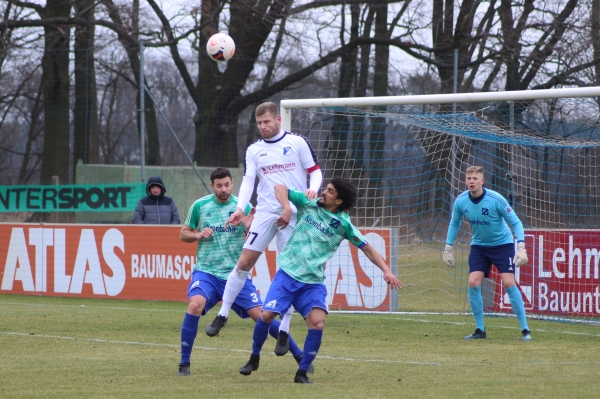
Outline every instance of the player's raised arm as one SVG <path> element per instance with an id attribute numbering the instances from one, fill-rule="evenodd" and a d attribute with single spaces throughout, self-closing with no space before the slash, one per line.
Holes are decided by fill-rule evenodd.
<path id="1" fill-rule="evenodd" d="M 228 219 L 225 223 L 223 228 L 227 228 L 229 225 L 233 226 L 237 226 L 241 224 L 243 220 L 244 214 L 244 210 L 249 203 L 251 197 L 254 190 L 254 185 L 255 177 L 248 176 L 244 176 L 242 180 L 238 197 L 238 203 L 237 207 L 235 211 Z"/>
<path id="2" fill-rule="evenodd" d="M 310 200 L 317 198 L 319 190 L 322 184 L 323 178 L 322 172 L 320 168 L 316 164 L 317 168 L 309 172 L 309 187 L 305 193 L 306 197 Z"/>
<path id="3" fill-rule="evenodd" d="M 292 211 L 289 200 L 288 195 L 288 188 L 284 185 L 279 184 L 274 186 L 274 193 L 276 198 L 281 205 L 283 210 L 280 216 L 277 220 L 276 223 L 278 227 L 282 228 L 286 227 L 289 223 L 291 219 Z"/>
<path id="4" fill-rule="evenodd" d="M 402 283 L 391 271 L 390 267 L 388 266 L 383 258 L 375 249 L 371 244 L 367 244 L 361 248 L 361 249 L 372 263 L 376 265 L 379 269 L 383 271 L 384 275 L 384 279 L 391 287 L 395 289 L 399 289 L 402 287 Z"/>

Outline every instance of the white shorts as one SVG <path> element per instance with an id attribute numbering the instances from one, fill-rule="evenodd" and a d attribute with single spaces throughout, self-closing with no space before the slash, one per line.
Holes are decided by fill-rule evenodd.
<path id="1" fill-rule="evenodd" d="M 277 248 L 279 253 L 284 249 L 295 227 L 297 214 L 293 212 L 289 223 L 283 230 L 277 227 L 276 222 L 280 215 L 278 214 L 256 211 L 253 221 L 247 234 L 243 248 L 259 252 L 264 252 L 273 238 L 277 235 Z"/>

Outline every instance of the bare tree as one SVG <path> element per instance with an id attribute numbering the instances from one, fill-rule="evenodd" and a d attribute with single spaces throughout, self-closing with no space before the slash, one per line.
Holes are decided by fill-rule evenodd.
<path id="1" fill-rule="evenodd" d="M 139 30 L 138 22 L 139 2 L 132 3 L 138 6 L 133 8 L 132 19 L 135 23 L 133 28 L 122 19 L 119 10 L 112 0 L 102 0 L 108 11 L 109 16 L 114 24 L 112 28 L 118 35 L 119 40 L 123 46 L 129 60 L 132 74 L 138 88 L 140 83 Z M 146 131 L 148 139 L 146 149 L 146 163 L 150 165 L 160 165 L 160 144 L 158 130 L 158 125 L 155 106 L 149 94 L 144 91 L 144 109 L 146 125 Z M 140 119 L 141 113 L 138 114 L 138 132 L 141 128 Z M 138 109 L 141 109 L 140 105 L 139 92 L 138 95 Z"/>
<path id="2" fill-rule="evenodd" d="M 250 75 L 265 43 L 277 21 L 283 18 L 289 10 L 289 15 L 301 12 L 290 7 L 292 0 L 268 1 L 256 4 L 247 0 L 234 0 L 229 3 L 229 33 L 237 43 L 236 56 L 229 61 L 223 70 L 207 56 L 203 50 L 209 37 L 221 29 L 219 24 L 223 3 L 207 0 L 202 1 L 197 25 L 201 31 L 192 46 L 198 50 L 198 77 L 195 83 L 180 53 L 175 40 L 175 31 L 162 10 L 154 0 L 147 0 L 160 20 L 167 40 L 170 44 L 171 54 L 189 92 L 198 108 L 194 121 L 196 128 L 196 141 L 194 158 L 200 165 L 222 165 L 233 166 L 237 165 L 237 126 L 239 114 L 248 106 L 271 96 L 311 75 L 316 71 L 336 61 L 340 57 L 362 44 L 377 42 L 371 39 L 357 39 L 320 56 L 318 60 L 299 70 L 290 73 L 281 79 L 253 91 L 246 86 Z M 343 1 L 322 1 L 298 7 L 304 10 L 344 3 Z M 393 42 L 397 45 L 408 47 L 411 45 Z M 390 45 L 391 40 L 385 39 L 383 44 Z"/>
<path id="3" fill-rule="evenodd" d="M 600 60 L 600 0 L 592 0 L 592 5 L 590 15 L 591 22 L 590 27 L 591 39 L 593 51 L 593 56 L 594 60 Z M 594 67 L 595 75 L 595 83 L 600 85 L 600 63 L 596 63 Z"/>
<path id="4" fill-rule="evenodd" d="M 44 110 L 45 119 L 44 130 L 44 142 L 41 175 L 41 183 L 52 183 L 52 176 L 58 176 L 61 182 L 69 182 L 69 161 L 70 147 L 69 143 L 70 135 L 69 100 L 69 54 L 70 28 L 66 26 L 55 26 L 49 25 L 44 27 L 44 40 L 45 46 L 42 61 L 43 76 Z M 69 17 L 72 4 L 70 0 L 48 0 L 45 7 L 32 4 L 23 4 L 19 2 L 13 3 L 27 6 L 36 10 L 42 19 L 61 17 Z"/>
<path id="5" fill-rule="evenodd" d="M 347 158 L 347 148 L 348 142 L 351 137 L 351 132 L 350 128 L 351 124 L 350 118 L 344 115 L 336 114 L 331 129 L 331 133 L 329 147 L 331 152 L 331 156 L 334 160 L 333 168 L 327 168 L 324 170 L 326 177 L 333 177 L 333 173 L 339 173 L 343 168 Z M 340 69 L 338 81 L 338 97 L 350 97 L 353 85 L 357 72 L 357 65 L 358 47 L 341 56 Z M 350 7 L 350 41 L 358 39 L 359 33 L 360 4 L 352 4 Z M 345 45 L 345 18 L 341 18 L 342 24 L 340 30 L 340 42 Z M 345 5 L 342 5 L 341 14 L 345 16 Z"/>
<path id="6" fill-rule="evenodd" d="M 95 44 L 95 27 L 91 22 L 90 25 L 77 25 L 75 29 L 74 52 L 75 94 L 74 119 L 74 132 L 73 159 L 76 164 L 80 159 L 85 163 L 97 164 L 99 160 L 99 150 L 97 96 L 94 48 Z M 80 18 L 93 22 L 95 7 L 94 0 L 77 0 L 75 3 L 76 13 Z M 75 180 L 76 167 L 73 167 L 73 180 Z"/>

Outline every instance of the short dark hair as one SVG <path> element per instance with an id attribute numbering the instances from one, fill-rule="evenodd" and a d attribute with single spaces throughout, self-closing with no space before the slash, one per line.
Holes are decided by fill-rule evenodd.
<path id="1" fill-rule="evenodd" d="M 342 204 L 338 208 L 339 211 L 345 211 L 355 206 L 357 202 L 358 192 L 356 187 L 352 183 L 349 179 L 341 177 L 335 177 L 329 182 L 334 186 L 337 193 L 337 198 L 342 200 Z"/>
<path id="2" fill-rule="evenodd" d="M 277 106 L 272 102 L 266 102 L 261 104 L 256 108 L 255 112 L 255 116 L 260 116 L 268 112 L 269 113 L 274 117 L 280 116 L 279 115 L 279 110 Z"/>
<path id="3" fill-rule="evenodd" d="M 218 167 L 211 173 L 210 177 L 211 183 L 214 183 L 215 178 L 216 179 L 222 179 L 228 177 L 232 179 L 233 181 L 231 173 L 227 168 L 219 167 Z"/>

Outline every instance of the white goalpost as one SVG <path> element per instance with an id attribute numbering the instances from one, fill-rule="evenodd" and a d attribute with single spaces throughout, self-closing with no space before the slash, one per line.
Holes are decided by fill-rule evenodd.
<path id="1" fill-rule="evenodd" d="M 517 270 L 516 277 L 528 314 L 544 318 L 593 321 L 600 317 L 600 87 L 527 91 L 379 97 L 281 100 L 282 129 L 307 136 L 318 155 L 326 180 L 338 175 L 350 178 L 359 188 L 359 204 L 351 213 L 353 222 L 379 244 L 406 287 L 397 296 L 389 295 L 384 306 L 378 306 L 384 288 L 376 270 L 350 247 L 342 249 L 326 267 L 330 306 L 334 310 L 373 310 L 419 312 L 468 312 L 467 284 L 470 235 L 468 223 L 463 222 L 455 247 L 458 267 L 448 270 L 441 257 L 454 198 L 465 189 L 464 172 L 467 166 L 480 165 L 485 168 L 486 186 L 505 196 L 525 226 L 529 263 Z M 484 305 L 487 313 L 511 313 L 510 304 L 495 272 L 484 283 Z"/>

